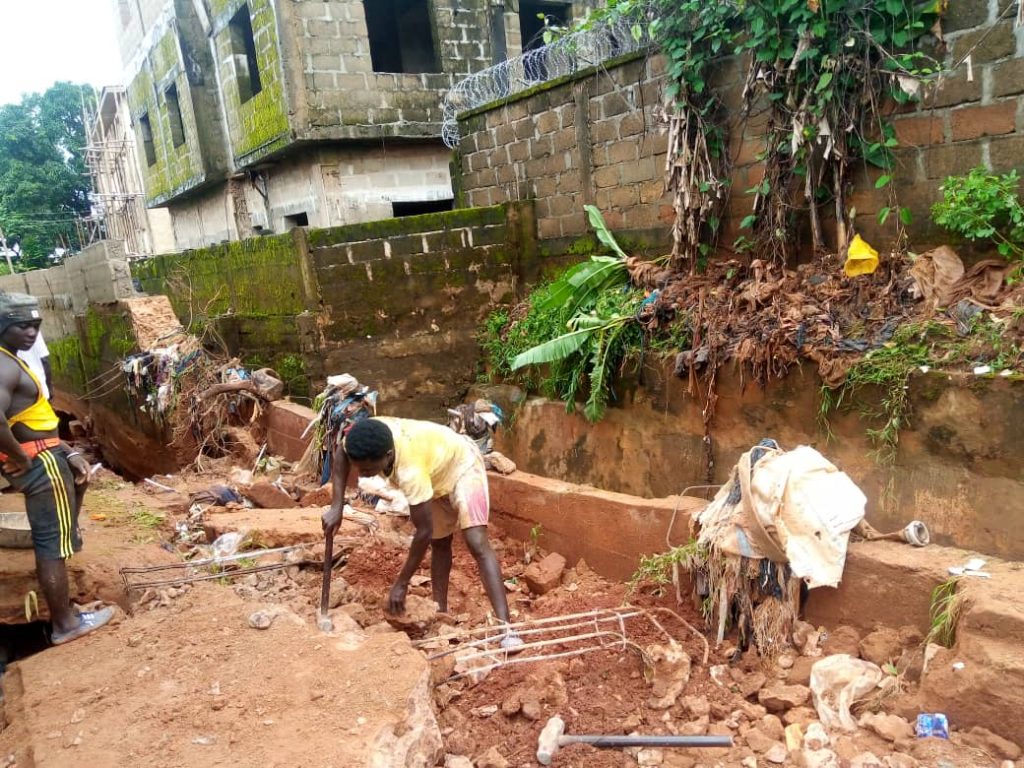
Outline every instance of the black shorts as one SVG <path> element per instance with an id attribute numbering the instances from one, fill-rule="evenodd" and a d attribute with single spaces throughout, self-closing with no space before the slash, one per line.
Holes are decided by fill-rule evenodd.
<path id="1" fill-rule="evenodd" d="M 24 494 L 27 515 L 30 524 L 34 548 L 38 557 L 43 560 L 64 560 L 81 550 L 82 544 L 78 521 L 78 503 L 76 499 L 76 487 L 65 449 L 59 447 L 46 450 L 36 456 L 27 472 L 16 477 L 3 473 L 5 478 L 15 489 Z"/>

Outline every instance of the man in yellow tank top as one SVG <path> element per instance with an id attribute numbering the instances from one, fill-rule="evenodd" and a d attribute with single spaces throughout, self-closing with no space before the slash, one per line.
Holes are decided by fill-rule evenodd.
<path id="1" fill-rule="evenodd" d="M 351 469 L 364 477 L 383 475 L 407 497 L 415 530 L 406 561 L 389 594 L 388 607 L 392 613 L 404 613 L 408 585 L 430 546 L 431 551 L 431 578 L 433 597 L 440 611 L 447 611 L 448 588 L 452 559 L 452 541 L 455 531 L 461 529 L 467 547 L 477 563 L 482 582 L 496 617 L 505 624 L 509 624 L 509 610 L 499 562 L 488 541 L 489 497 L 486 473 L 479 449 L 469 438 L 439 424 L 409 419 L 376 417 L 355 423 L 335 452 L 332 464 L 333 502 L 322 518 L 329 536 L 340 524 L 345 503 L 345 492 Z M 506 629 L 500 642 L 503 648 L 513 651 L 524 643 L 514 632 Z M 446 496 L 449 504 L 438 503 Z"/>
<path id="2" fill-rule="evenodd" d="M 60 440 L 58 433 L 59 419 L 44 396 L 39 382 L 27 364 L 18 357 L 17 353 L 31 348 L 36 339 L 41 322 L 37 300 L 25 294 L 0 294 L 0 472 L 14 488 L 24 494 L 36 557 L 37 577 L 49 608 L 53 628 L 51 640 L 56 645 L 81 637 L 108 622 L 113 615 L 110 609 L 89 612 L 79 611 L 70 602 L 65 560 L 82 548 L 78 519 L 89 473 L 88 463 Z"/>

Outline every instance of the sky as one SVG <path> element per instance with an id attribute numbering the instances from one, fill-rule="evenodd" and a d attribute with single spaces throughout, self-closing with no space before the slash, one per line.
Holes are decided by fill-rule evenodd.
<path id="1" fill-rule="evenodd" d="M 121 84 L 121 68 L 112 0 L 0 0 L 0 28 L 3 32 L 3 43 L 0 49 L 0 104 L 18 103 L 24 93 L 44 91 L 54 83 L 62 80 L 87 83 L 99 88 L 105 85 Z"/>

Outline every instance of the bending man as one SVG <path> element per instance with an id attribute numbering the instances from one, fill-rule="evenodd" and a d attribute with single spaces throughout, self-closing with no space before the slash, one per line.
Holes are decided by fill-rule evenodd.
<path id="1" fill-rule="evenodd" d="M 389 594 L 388 607 L 392 613 L 403 613 L 409 584 L 430 545 L 431 551 L 431 580 L 434 599 L 440 611 L 447 611 L 448 590 L 452 559 L 452 540 L 455 530 L 460 528 L 469 549 L 476 561 L 484 588 L 497 618 L 508 625 L 509 611 L 499 563 L 487 537 L 489 510 L 488 484 L 482 458 L 474 442 L 444 426 L 424 421 L 378 417 L 356 423 L 336 450 L 332 466 L 333 495 L 332 504 L 323 516 L 325 530 L 332 536 L 342 520 L 346 487 L 352 467 L 363 477 L 382 475 L 407 496 L 415 531 L 405 563 Z M 502 648 L 514 649 L 523 642 L 509 630 L 501 641 Z M 435 503 L 441 496 L 448 496 L 449 504 Z"/>
<path id="2" fill-rule="evenodd" d="M 56 645 L 78 638 L 107 623 L 113 615 L 108 608 L 93 612 L 80 612 L 71 605 L 65 561 L 82 547 L 78 518 L 89 474 L 89 465 L 78 453 L 70 450 L 58 437 L 59 420 L 43 393 L 42 385 L 30 368 L 16 353 L 31 349 L 36 340 L 41 322 L 37 300 L 25 294 L 2 294 L 0 300 L 0 458 L 3 475 L 14 488 L 24 494 L 36 557 L 37 577 L 49 608 L 53 629 L 51 640 Z"/>

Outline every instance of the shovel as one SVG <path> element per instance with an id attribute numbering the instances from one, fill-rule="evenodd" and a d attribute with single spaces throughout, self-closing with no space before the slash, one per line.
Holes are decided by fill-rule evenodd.
<path id="1" fill-rule="evenodd" d="M 318 619 L 318 628 L 324 632 L 333 632 L 333 622 L 328 615 L 333 559 L 334 536 L 337 530 L 337 525 L 325 530 L 325 545 L 321 595 Z"/>

